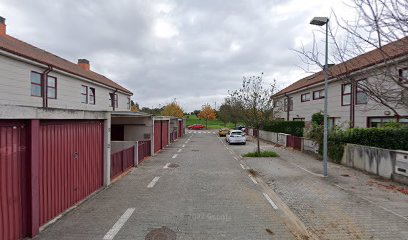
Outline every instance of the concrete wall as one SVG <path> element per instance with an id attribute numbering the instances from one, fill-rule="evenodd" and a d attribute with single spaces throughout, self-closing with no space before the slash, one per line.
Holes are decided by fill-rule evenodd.
<path id="1" fill-rule="evenodd" d="M 51 108 L 69 109 L 95 111 L 111 111 L 109 99 L 109 92 L 113 92 L 113 89 L 95 82 L 78 77 L 54 69 L 48 76 L 57 77 L 57 99 L 48 99 L 48 106 Z M 38 107 L 42 107 L 42 97 L 31 96 L 31 80 L 30 76 L 32 71 L 41 73 L 47 68 L 14 59 L 0 54 L 0 102 L 5 105 L 12 105 Z M 81 103 L 81 85 L 95 88 L 95 104 Z M 118 97 L 118 107 L 115 111 L 125 111 L 129 110 L 127 104 L 129 95 L 117 91 Z"/>
<path id="2" fill-rule="evenodd" d="M 319 144 L 312 140 L 311 139 L 303 138 L 302 141 L 302 151 L 306 151 L 316 153 L 318 153 L 319 148 Z"/>
<path id="3" fill-rule="evenodd" d="M 278 143 L 278 134 L 274 132 L 270 132 L 261 130 L 260 129 L 259 134 L 260 139 L 261 139 L 275 143 Z"/>
<path id="4" fill-rule="evenodd" d="M 364 146 L 352 144 L 347 144 L 345 148 L 344 154 L 341 163 L 344 165 L 369 172 L 386 178 L 390 179 L 396 174 L 401 175 L 396 172 L 396 162 L 397 156 L 408 156 L 408 151 L 392 150 L 373 147 Z"/>
<path id="5" fill-rule="evenodd" d="M 152 140 L 153 136 L 153 124 L 152 119 L 149 115 L 149 117 L 112 117 L 112 124 L 115 125 L 119 124 L 120 125 L 124 125 L 124 140 L 127 141 L 137 141 Z M 145 134 L 150 135 L 148 136 L 150 137 L 146 138 Z"/>

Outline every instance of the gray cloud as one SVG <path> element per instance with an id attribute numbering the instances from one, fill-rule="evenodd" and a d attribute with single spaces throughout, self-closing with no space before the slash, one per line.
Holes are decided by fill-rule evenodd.
<path id="1" fill-rule="evenodd" d="M 291 49 L 296 47 L 297 39 L 312 38 L 308 21 L 314 13 L 329 13 L 332 1 L 316 0 L 308 6 L 298 6 L 305 1 L 295 0 L 218 1 L 214 0 L 206 1 L 134 1 L 128 0 L 102 1 L 72 0 L 54 1 L 39 0 L 35 1 L 21 1 L 5 0 L 0 5 L 0 15 L 7 17 L 8 32 L 12 35 L 75 62 L 79 58 L 86 58 L 90 60 L 92 69 L 111 78 L 135 93 L 133 99 L 141 105 L 151 107 L 168 102 L 175 98 L 188 112 L 198 108 L 205 103 L 221 102 L 228 90 L 239 88 L 243 75 L 264 73 L 267 80 L 277 79 L 280 86 L 285 86 L 303 76 L 301 71 L 296 65 L 300 64 L 298 57 Z M 323 8 L 316 11 L 316 5 Z"/>

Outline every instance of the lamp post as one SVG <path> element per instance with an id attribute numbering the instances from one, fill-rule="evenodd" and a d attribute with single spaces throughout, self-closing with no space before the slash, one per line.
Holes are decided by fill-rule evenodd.
<path id="1" fill-rule="evenodd" d="M 323 173 L 324 177 L 328 177 L 328 166 L 327 168 L 328 160 L 328 116 L 327 112 L 328 104 L 328 26 L 329 18 L 325 17 L 315 17 L 311 20 L 310 24 L 319 26 L 323 26 L 326 25 L 326 30 L 325 51 L 325 56 L 324 77 L 324 130 L 323 151 Z"/>

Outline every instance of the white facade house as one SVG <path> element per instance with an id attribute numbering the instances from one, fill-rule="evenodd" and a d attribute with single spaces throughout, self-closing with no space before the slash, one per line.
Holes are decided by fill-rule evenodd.
<path id="1" fill-rule="evenodd" d="M 383 52 L 388 53 L 389 59 L 382 61 L 379 55 L 380 50 L 377 49 L 356 57 L 346 62 L 329 67 L 328 102 L 329 128 L 335 125 L 343 128 L 354 127 L 358 127 L 362 128 L 382 126 L 387 122 L 393 121 L 408 124 L 408 94 L 406 89 L 408 72 L 408 39 L 404 38 L 396 42 L 391 43 L 385 46 Z M 275 118 L 293 121 L 299 120 L 301 121 L 310 122 L 313 114 L 324 110 L 324 77 L 323 70 L 317 73 L 302 79 L 285 88 L 274 95 L 275 104 L 279 111 L 275 114 Z M 359 84 L 366 84 L 371 89 L 374 87 L 381 91 L 394 94 L 393 102 L 384 101 L 385 97 L 382 99 L 385 103 L 376 100 L 375 95 L 363 90 L 363 85 Z M 385 75 L 399 76 L 401 82 L 396 82 L 390 77 Z M 392 67 L 384 66 L 392 60 Z M 400 99 L 399 103 L 394 99 Z"/>

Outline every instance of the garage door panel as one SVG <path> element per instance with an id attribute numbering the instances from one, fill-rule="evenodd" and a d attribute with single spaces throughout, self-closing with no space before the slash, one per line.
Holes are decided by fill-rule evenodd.
<path id="1" fill-rule="evenodd" d="M 160 151 L 162 143 L 162 139 L 161 121 L 155 121 L 154 124 L 154 152 Z"/>
<path id="2" fill-rule="evenodd" d="M 163 148 L 168 145 L 169 137 L 169 121 L 161 121 L 162 135 L 162 148 Z"/>
<path id="3" fill-rule="evenodd" d="M 79 121 L 65 122 L 54 121 L 41 123 L 40 134 L 41 143 L 40 170 L 40 225 L 44 224 L 78 202 L 85 198 L 102 186 L 103 146 L 103 127 L 101 122 L 97 121 L 83 122 Z"/>

